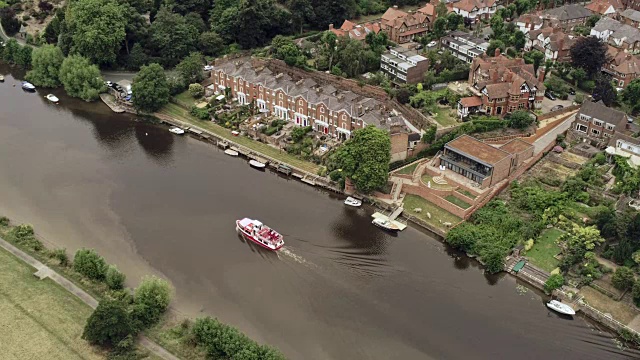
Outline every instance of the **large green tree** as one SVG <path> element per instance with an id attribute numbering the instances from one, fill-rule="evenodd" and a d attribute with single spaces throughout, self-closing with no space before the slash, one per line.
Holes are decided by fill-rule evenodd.
<path id="1" fill-rule="evenodd" d="M 138 110 L 144 112 L 153 112 L 158 110 L 169 101 L 170 93 L 166 75 L 163 68 L 158 64 L 154 63 L 147 66 L 142 66 L 140 70 L 133 80 L 132 89 L 134 107 Z"/>
<path id="2" fill-rule="evenodd" d="M 169 67 L 175 66 L 179 61 L 190 53 L 196 50 L 199 34 L 197 29 L 192 25 L 187 23 L 183 16 L 172 12 L 164 6 L 159 12 L 156 17 L 150 28 L 150 37 L 149 41 L 155 56 L 159 57 L 163 65 Z"/>
<path id="3" fill-rule="evenodd" d="M 99 304 L 95 311 L 91 315 L 88 319 L 81 337 L 93 344 L 104 346 L 111 346 L 115 345 L 132 333 L 131 320 L 125 306 L 122 302 L 114 300 L 102 300 Z"/>
<path id="4" fill-rule="evenodd" d="M 86 101 L 96 100 L 99 96 L 100 92 L 104 90 L 105 86 L 98 67 L 92 64 L 87 58 L 77 55 L 73 55 L 66 58 L 61 65 L 59 75 L 59 79 L 68 95 L 80 98 Z"/>
<path id="5" fill-rule="evenodd" d="M 114 0 L 76 0 L 70 2 L 65 17 L 68 29 L 72 35 L 71 53 L 83 56 L 100 65 L 109 65 L 114 63 L 126 36 L 126 19 L 123 12 L 123 7 Z"/>
<path id="6" fill-rule="evenodd" d="M 211 56 L 217 56 L 223 53 L 224 47 L 224 42 L 222 38 L 218 34 L 214 32 L 205 32 L 200 34 L 198 42 L 198 48 L 203 54 Z"/>
<path id="7" fill-rule="evenodd" d="M 60 85 L 59 74 L 60 68 L 64 60 L 64 56 L 60 48 L 53 45 L 45 45 L 34 50 L 32 56 L 32 70 L 27 73 L 26 78 L 29 81 L 38 86 L 47 87 L 56 87 Z"/>
<path id="8" fill-rule="evenodd" d="M 303 32 L 303 28 L 305 24 L 311 23 L 314 19 L 315 13 L 310 0 L 287 0 L 287 7 L 292 15 L 292 21 L 296 29 L 301 33 Z"/>
<path id="9" fill-rule="evenodd" d="M 186 83 L 196 83 L 202 81 L 204 77 L 203 69 L 204 61 L 201 53 L 193 52 L 188 56 L 183 59 L 176 67 L 176 71 L 181 74 Z"/>
<path id="10" fill-rule="evenodd" d="M 383 188 L 387 183 L 389 167 L 391 146 L 389 134 L 385 131 L 372 126 L 367 126 L 366 128 L 353 131 L 350 139 L 346 141 L 344 145 L 338 148 L 332 157 L 330 167 L 332 171 L 332 177 L 336 178 L 342 177 L 351 179 L 359 191 L 365 193 L 369 193 L 374 190 Z"/>
<path id="11" fill-rule="evenodd" d="M 625 266 L 621 266 L 616 270 L 611 279 L 612 283 L 615 288 L 623 291 L 628 290 L 632 288 L 635 282 L 634 272 L 629 268 Z"/>
<path id="12" fill-rule="evenodd" d="M 617 98 L 617 91 L 612 84 L 612 80 L 608 75 L 599 74 L 595 76 L 595 84 L 592 95 L 594 101 L 598 101 L 602 100 L 605 105 L 611 106 Z"/>
<path id="13" fill-rule="evenodd" d="M 621 98 L 622 101 L 631 111 L 636 112 L 640 109 L 640 78 L 635 79 L 628 84 L 626 88 L 622 91 Z"/>

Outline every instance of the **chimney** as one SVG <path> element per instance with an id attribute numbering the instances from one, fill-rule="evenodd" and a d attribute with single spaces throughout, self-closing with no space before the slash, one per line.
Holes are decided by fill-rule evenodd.
<path id="1" fill-rule="evenodd" d="M 501 54 L 500 48 L 496 48 L 495 50 L 494 57 L 499 57 Z"/>
<path id="2" fill-rule="evenodd" d="M 542 83 L 544 82 L 545 75 L 545 71 L 544 67 L 542 67 L 539 69 L 538 76 L 538 81 Z"/>
<path id="3" fill-rule="evenodd" d="M 334 28 L 334 24 L 329 24 L 329 30 L 333 30 Z"/>

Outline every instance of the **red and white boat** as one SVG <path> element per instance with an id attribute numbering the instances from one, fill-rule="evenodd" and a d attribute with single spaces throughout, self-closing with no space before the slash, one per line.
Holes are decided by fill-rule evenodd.
<path id="1" fill-rule="evenodd" d="M 244 218 L 241 220 L 236 220 L 237 229 L 247 238 L 259 245 L 263 247 L 274 251 L 280 249 L 284 244 L 283 236 L 274 230 L 265 225 L 261 221 Z"/>

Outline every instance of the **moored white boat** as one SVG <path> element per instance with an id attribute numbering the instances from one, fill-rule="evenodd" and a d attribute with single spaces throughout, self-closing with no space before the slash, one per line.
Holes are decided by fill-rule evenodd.
<path id="1" fill-rule="evenodd" d="M 227 150 L 224 150 L 224 153 L 231 156 L 237 156 L 240 154 L 237 151 L 229 149 L 225 149 Z"/>
<path id="2" fill-rule="evenodd" d="M 59 101 L 59 100 L 56 96 L 52 94 L 49 94 L 45 96 L 46 99 L 53 103 L 58 103 Z"/>
<path id="3" fill-rule="evenodd" d="M 4 82 L 4 76 L 2 75 L 0 75 L 0 82 Z"/>
<path id="4" fill-rule="evenodd" d="M 356 207 L 360 207 L 362 205 L 362 201 L 354 198 L 352 197 L 347 197 L 347 198 L 344 202 L 345 205 Z"/>
<path id="5" fill-rule="evenodd" d="M 32 84 L 26 81 L 23 81 L 21 85 L 21 86 L 24 90 L 31 91 L 35 91 L 35 86 Z"/>
<path id="6" fill-rule="evenodd" d="M 240 220 L 236 220 L 236 228 L 244 237 L 265 248 L 274 251 L 280 249 L 284 244 L 283 236 L 281 234 L 258 221 L 247 218 L 244 218 Z"/>
<path id="7" fill-rule="evenodd" d="M 262 169 L 266 167 L 266 164 L 263 163 L 253 159 L 249 161 L 250 166 L 257 168 Z"/>
<path id="8" fill-rule="evenodd" d="M 398 226 L 391 221 L 385 219 L 379 218 L 374 218 L 372 222 L 375 225 L 385 230 L 392 231 L 398 231 L 400 230 Z"/>
<path id="9" fill-rule="evenodd" d="M 570 306 L 559 301 L 555 300 L 552 300 L 546 304 L 547 307 L 558 312 L 562 314 L 571 315 L 575 315 L 576 313 L 574 309 Z"/>
<path id="10" fill-rule="evenodd" d="M 177 135 L 181 135 L 185 133 L 186 132 L 182 129 L 177 127 L 173 127 L 169 129 L 169 131 Z"/>
<path id="11" fill-rule="evenodd" d="M 237 136 L 241 133 L 240 132 L 233 130 L 235 131 L 230 132 L 233 134 L 231 135 Z"/>

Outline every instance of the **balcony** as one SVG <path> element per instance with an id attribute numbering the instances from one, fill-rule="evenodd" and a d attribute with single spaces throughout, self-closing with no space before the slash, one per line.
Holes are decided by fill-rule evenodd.
<path id="1" fill-rule="evenodd" d="M 491 169 L 479 163 L 471 164 L 464 160 L 470 160 L 461 156 L 457 156 L 454 154 L 446 153 L 441 155 L 441 159 L 446 161 L 483 179 L 491 176 Z"/>

